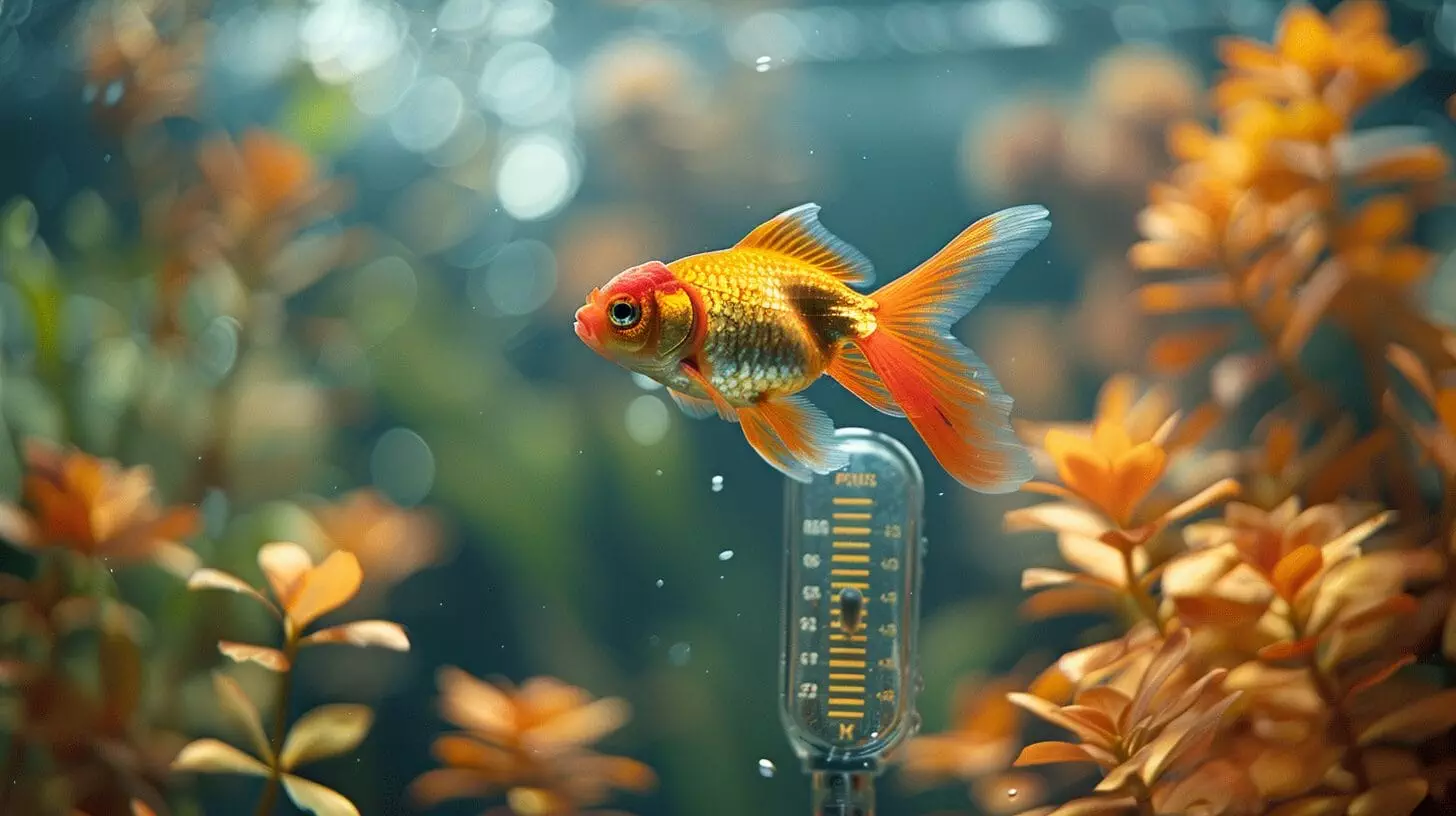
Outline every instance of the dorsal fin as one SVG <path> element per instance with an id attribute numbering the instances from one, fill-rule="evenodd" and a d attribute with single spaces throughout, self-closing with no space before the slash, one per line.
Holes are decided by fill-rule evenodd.
<path id="1" fill-rule="evenodd" d="M 828 231 L 818 220 L 819 204 L 807 203 L 781 213 L 754 229 L 737 244 L 737 248 L 752 248 L 780 253 L 814 266 L 847 284 L 865 286 L 873 284 L 874 272 L 871 263 L 861 252 Z"/>

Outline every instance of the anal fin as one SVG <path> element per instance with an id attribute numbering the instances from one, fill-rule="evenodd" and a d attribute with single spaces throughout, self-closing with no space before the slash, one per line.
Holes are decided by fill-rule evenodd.
<path id="1" fill-rule="evenodd" d="M 905 413 L 858 347 L 850 343 L 844 345 L 834 357 L 827 368 L 826 373 L 841 385 L 863 401 L 880 412 L 891 416 L 904 417 Z"/>
<path id="2" fill-rule="evenodd" d="M 806 482 L 816 473 L 829 473 L 848 464 L 848 454 L 834 437 L 834 427 L 829 417 L 803 397 L 794 395 L 768 398 L 738 411 L 747 441 L 771 465 L 793 479 Z"/>

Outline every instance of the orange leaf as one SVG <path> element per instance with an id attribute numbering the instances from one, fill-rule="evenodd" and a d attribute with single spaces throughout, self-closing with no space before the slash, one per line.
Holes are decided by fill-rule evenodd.
<path id="1" fill-rule="evenodd" d="M 1208 278 L 1196 280 L 1147 284 L 1138 290 L 1138 297 L 1143 310 L 1151 314 L 1167 314 L 1198 310 L 1229 307 L 1235 304 L 1234 292 L 1229 282 L 1222 278 Z"/>
<path id="2" fill-rule="evenodd" d="M 1072 743 L 1057 741 L 1048 741 L 1026 745 L 1012 764 L 1017 767 L 1072 762 L 1092 762 L 1093 760 L 1081 746 Z"/>
<path id="3" fill-rule="evenodd" d="M 1387 349 L 1387 361 L 1407 380 L 1415 387 L 1428 404 L 1434 405 L 1436 401 L 1436 389 L 1424 364 L 1414 352 L 1402 345 L 1391 344 Z"/>
<path id="4" fill-rule="evenodd" d="M 1394 435 L 1387 427 L 1382 427 L 1358 442 L 1350 446 L 1336 459 L 1312 475 L 1306 489 L 1306 497 L 1311 505 L 1335 501 L 1343 491 L 1373 471 L 1376 460 L 1382 455 L 1394 440 Z"/>
<path id="5" fill-rule="evenodd" d="M 1380 785 L 1356 797 L 1351 803 L 1346 816 L 1408 816 L 1426 797 L 1428 785 L 1425 779 L 1418 777 L 1412 777 L 1393 781 Z"/>
<path id="6" fill-rule="evenodd" d="M 1399 742 L 1405 744 L 1416 744 L 1456 726 L 1456 689 L 1447 689 L 1432 694 L 1412 703 L 1408 703 L 1373 723 L 1360 734 L 1359 742 L 1362 746 L 1382 742 Z"/>
<path id="7" fill-rule="evenodd" d="M 1402 668 L 1414 662 L 1414 656 L 1407 654 L 1356 682 L 1346 692 L 1347 699 L 1383 683 Z"/>
<path id="8" fill-rule="evenodd" d="M 1030 596 L 1019 606 L 1019 614 L 1029 619 L 1038 619 L 1105 610 L 1111 605 L 1113 598 L 1108 590 L 1098 587 L 1076 586 L 1068 586 L 1045 589 Z"/>
<path id="9" fill-rule="evenodd" d="M 222 654 L 237 662 L 253 662 L 271 671 L 278 672 L 283 672 L 288 670 L 290 663 L 284 653 L 276 649 L 250 644 L 227 641 L 219 641 L 218 648 Z"/>
<path id="10" fill-rule="evenodd" d="M 1275 566 L 1270 577 L 1271 586 L 1286 600 L 1292 600 L 1305 585 L 1319 573 L 1323 565 L 1321 549 L 1311 544 L 1305 544 L 1282 557 Z"/>
<path id="11" fill-rule="evenodd" d="M 1276 46 L 1283 55 L 1318 80 L 1322 79 L 1334 58 L 1336 47 L 1332 32 L 1322 15 L 1313 7 L 1302 5 L 1288 6 L 1281 18 L 1276 38 Z"/>
<path id="12" fill-rule="evenodd" d="M 1358 175 L 1358 180 L 1364 185 L 1378 185 L 1407 182 L 1437 181 L 1445 177 L 1450 171 L 1451 161 L 1442 148 L 1434 144 L 1424 144 L 1391 151 L 1383 157 L 1369 163 Z"/>
<path id="13" fill-rule="evenodd" d="M 362 584 L 362 571 L 356 555 L 348 552 L 334 551 L 320 564 L 304 573 L 298 580 L 286 609 L 289 618 L 297 629 L 302 629 L 318 618 L 340 607 L 354 597 Z"/>
<path id="14" fill-rule="evenodd" d="M 1209 247 L 1186 242 L 1140 241 L 1132 246 L 1128 253 L 1129 264 L 1138 270 L 1201 269 L 1212 264 L 1217 259 Z"/>
<path id="15" fill-rule="evenodd" d="M 1267 662 L 1278 662 L 1306 656 L 1312 653 L 1319 642 L 1311 637 L 1296 641 L 1284 641 L 1271 644 L 1262 648 L 1258 652 L 1258 657 Z"/>
<path id="16" fill-rule="evenodd" d="M 1165 376 L 1180 376 L 1212 356 L 1224 350 L 1234 340 L 1235 332 L 1232 327 L 1209 327 L 1165 334 L 1154 341 L 1149 348 L 1147 354 L 1148 363 L 1154 373 Z"/>
<path id="17" fill-rule="evenodd" d="M 277 615 L 277 607 L 254 588 L 235 576 L 215 569 L 203 568 L 192 573 L 187 582 L 187 587 L 192 590 L 205 589 L 216 589 L 234 592 L 256 600 Z"/>
<path id="18" fill-rule="evenodd" d="M 335 643 L 359 646 L 376 646 L 397 651 L 409 651 L 410 644 L 407 634 L 399 624 L 378 620 L 365 620 L 345 624 L 321 630 L 302 639 L 301 645 L 309 645 L 327 643 Z"/>
<path id="19" fill-rule="evenodd" d="M 1388 598 L 1346 618 L 1339 623 L 1340 628 L 1348 630 L 1359 628 L 1392 617 L 1413 615 L 1419 608 L 1418 602 L 1410 595 L 1402 593 Z"/>
<path id="20" fill-rule="evenodd" d="M 1264 43 L 1242 38 L 1225 37 L 1217 40 L 1217 52 L 1219 61 L 1230 68 L 1247 71 L 1260 71 L 1279 70 L 1282 64 L 1279 55 Z"/>
<path id="21" fill-rule="evenodd" d="M 1225 628 L 1231 628 L 1250 624 L 1262 617 L 1268 604 L 1238 601 L 1211 595 L 1174 597 L 1173 602 L 1179 617 L 1189 626 L 1211 626 Z"/>

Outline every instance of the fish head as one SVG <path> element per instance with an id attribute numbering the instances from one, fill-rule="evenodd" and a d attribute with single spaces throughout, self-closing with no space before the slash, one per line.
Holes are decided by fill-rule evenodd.
<path id="1" fill-rule="evenodd" d="M 700 325 L 697 303 L 686 285 L 677 279 L 664 263 L 653 261 L 629 269 L 616 275 L 602 287 L 593 289 L 575 315 L 574 330 L 581 340 L 600 355 L 627 368 L 645 373 L 674 365 L 691 352 L 691 341 Z"/>

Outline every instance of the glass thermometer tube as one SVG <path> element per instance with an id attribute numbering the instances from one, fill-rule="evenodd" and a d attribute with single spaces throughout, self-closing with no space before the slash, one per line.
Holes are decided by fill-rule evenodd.
<path id="1" fill-rule="evenodd" d="M 918 681 L 916 654 L 924 492 L 922 473 L 908 451 L 894 439 L 868 430 L 845 428 L 836 433 L 850 453 L 850 463 L 841 470 L 815 477 L 810 483 L 788 482 L 781 671 L 781 717 L 793 747 L 808 772 L 877 773 L 883 756 L 919 727 L 914 698 Z"/>

